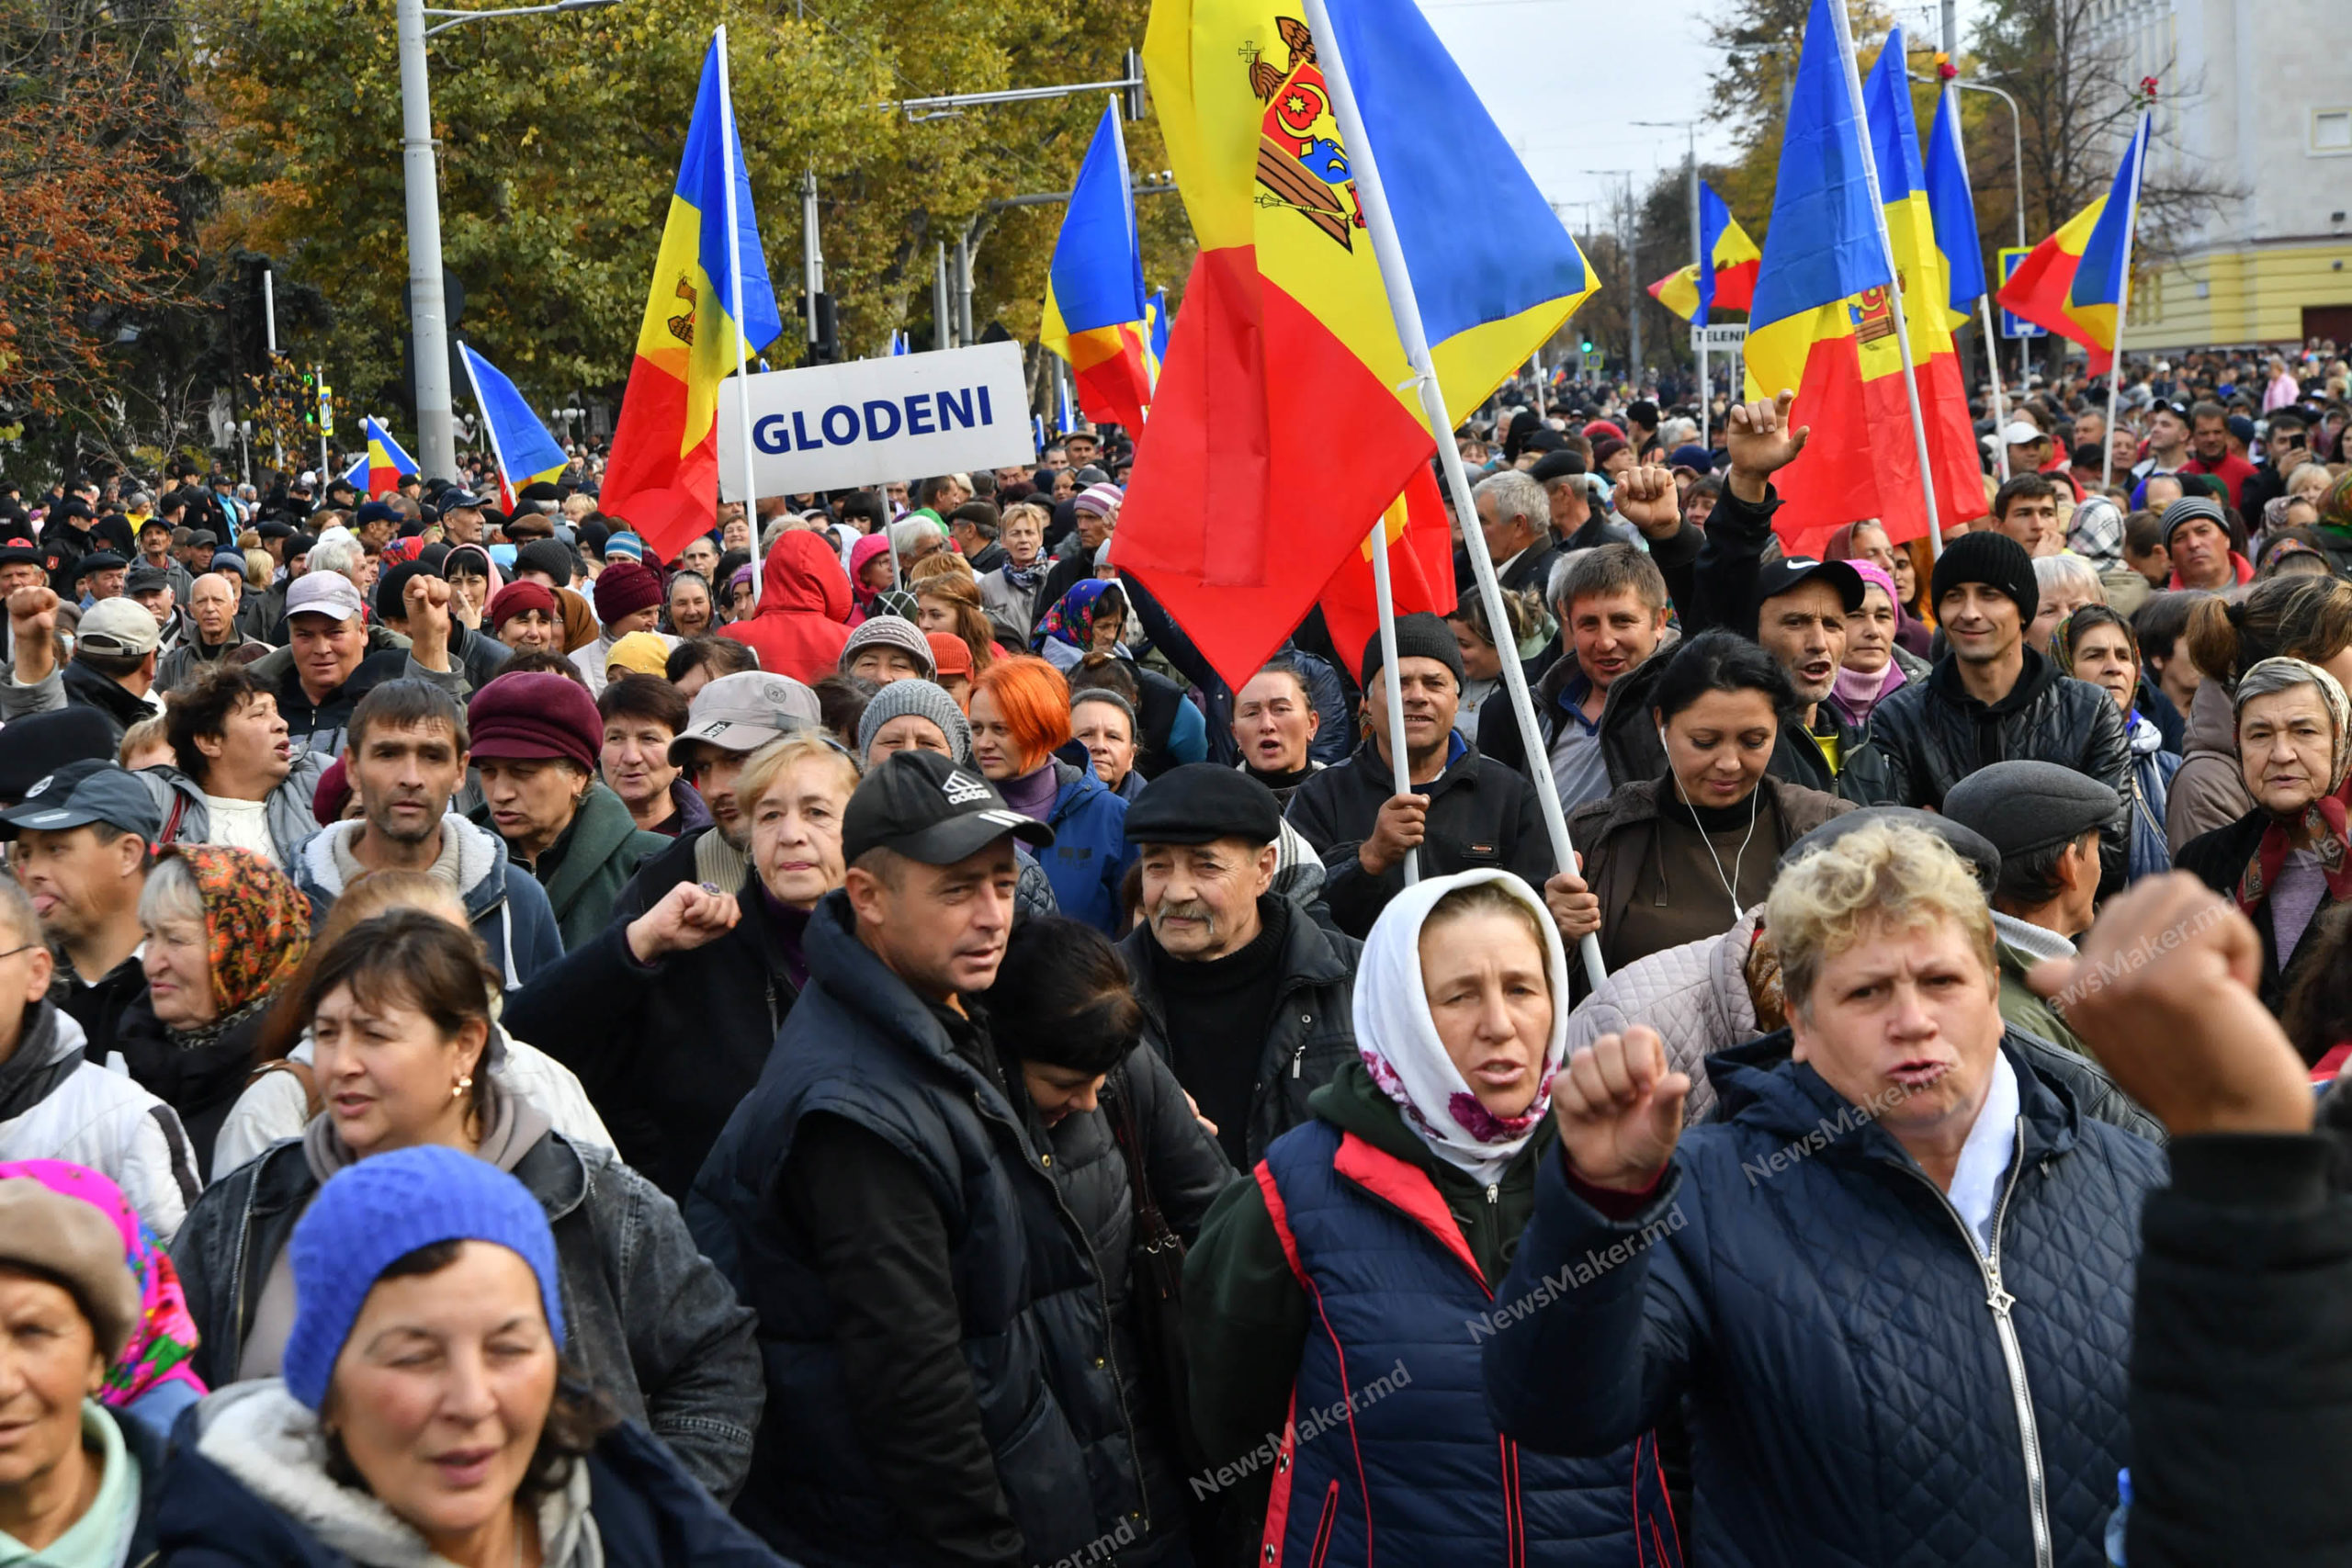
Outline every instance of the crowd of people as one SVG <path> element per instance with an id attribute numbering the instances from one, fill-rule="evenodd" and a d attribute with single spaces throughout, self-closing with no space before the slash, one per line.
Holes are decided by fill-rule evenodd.
<path id="1" fill-rule="evenodd" d="M 1504 590 L 1499 625 L 1458 555 L 1458 605 L 1340 649 L 1317 611 L 1237 687 L 1117 558 L 1129 439 L 1074 429 L 1023 468 L 718 507 L 707 534 L 659 547 L 599 505 L 597 457 L 497 506 L 474 473 L 368 497 L 297 474 L 259 491 L 182 467 L 0 489 L 0 1562 L 599 1568 L 601 1564 L 2019 1564 L 2328 1562 L 2352 1536 L 2325 1438 L 2346 1428 L 2340 1277 L 2352 1271 L 2335 1078 L 2352 1048 L 2352 471 L 2331 348 L 2132 367 L 2113 431 L 2103 385 L 2027 386 L 1984 428 L 1987 516 L 1937 545 L 1857 517 L 1816 558 L 1784 547 L 1774 476 L 1831 431 L 1792 428 L 1790 396 L 1696 408 L 1701 388 L 1509 387 L 1463 430 L 1455 529 L 1480 529 Z M 1558 859 L 1536 771 L 1556 785 L 1573 856 Z M 2217 1472 L 2240 1442 L 2294 1459 Z"/>

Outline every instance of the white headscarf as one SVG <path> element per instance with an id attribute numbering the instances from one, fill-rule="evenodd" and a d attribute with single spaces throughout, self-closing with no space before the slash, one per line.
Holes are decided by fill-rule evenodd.
<path id="1" fill-rule="evenodd" d="M 1523 880 L 1505 870 L 1482 870 L 1430 879 L 1407 888 L 1386 906 L 1370 932 L 1359 962 L 1351 1011 L 1360 1055 L 1378 1087 L 1402 1110 L 1403 1120 L 1442 1160 L 1491 1186 L 1548 1114 L 1553 1080 L 1564 1059 L 1569 1012 L 1569 984 L 1564 947 L 1547 908 Z M 1522 1114 L 1506 1121 L 1487 1111 L 1455 1067 L 1434 1027 L 1421 972 L 1419 940 L 1430 911 L 1442 897 L 1456 888 L 1495 882 L 1532 911 L 1543 935 L 1554 1011 L 1537 1095 Z"/>

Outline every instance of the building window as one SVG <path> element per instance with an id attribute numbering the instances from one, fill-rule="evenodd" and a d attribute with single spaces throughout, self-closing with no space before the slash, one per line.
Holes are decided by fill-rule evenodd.
<path id="1" fill-rule="evenodd" d="M 2311 152 L 2318 155 L 2352 155 L 2352 107 L 2331 107 L 2313 109 L 2311 127 Z"/>

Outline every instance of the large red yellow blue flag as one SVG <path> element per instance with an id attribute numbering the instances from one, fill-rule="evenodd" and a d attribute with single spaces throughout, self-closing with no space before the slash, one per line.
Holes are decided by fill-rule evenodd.
<path id="1" fill-rule="evenodd" d="M 1864 87 L 1865 112 L 1906 322 L 1941 525 L 1947 533 L 1986 512 L 1980 457 L 1948 313 L 1950 290 L 1917 132 L 1902 29 L 1892 31 Z M 1872 444 L 1898 445 L 1913 456 L 1911 486 L 1903 498 L 1916 513 L 1925 508 L 1917 485 L 1916 440 L 1912 438 L 1907 400 L 1893 399 L 1894 423 L 1873 425 Z M 1890 342 L 1885 350 L 1900 368 L 1900 350 Z"/>
<path id="2" fill-rule="evenodd" d="M 1140 429 L 1151 400 L 1150 330 L 1128 168 L 1116 100 L 1106 107 L 1076 181 L 1051 261 L 1039 342 L 1070 365 L 1080 409 L 1091 419 Z"/>
<path id="3" fill-rule="evenodd" d="M 1865 168 L 1864 128 L 1857 116 L 1826 0 L 1814 0 L 1790 96 L 1770 225 L 1764 246 L 1745 349 L 1750 397 L 1794 390 L 1792 420 L 1813 434 L 1799 458 L 1774 477 L 1782 502 L 1775 524 L 1791 551 L 1806 548 L 1842 524 L 1876 516 L 1898 541 L 1925 536 L 1927 521 L 1893 312 L 1894 278 L 1880 242 Z"/>
<path id="4" fill-rule="evenodd" d="M 738 367 L 739 349 L 755 353 L 781 334 L 782 326 L 761 247 L 740 139 L 720 89 L 718 43 L 715 40 L 706 59 L 600 499 L 608 515 L 624 516 L 663 559 L 717 522 L 718 478 L 716 423 L 719 382 Z M 741 252 L 743 322 L 731 318 L 730 248 Z M 732 248 L 727 228 L 727 166 L 732 162 L 736 231 Z"/>
<path id="5" fill-rule="evenodd" d="M 1342 59 L 1379 165 L 1450 417 L 1462 419 L 1524 363 L 1597 286 L 1589 267 L 1411 0 L 1356 0 L 1334 12 L 1332 39 L 1313 36 L 1297 0 L 1154 0 L 1144 53 L 1170 159 L 1199 244 L 1125 501 L 1112 558 L 1160 599 L 1227 680 L 1238 687 L 1324 593 L 1351 592 L 1365 538 L 1381 517 L 1413 554 L 1416 479 L 1421 516 L 1444 517 L 1427 464 L 1434 449 L 1351 175 L 1351 150 L 1332 113 L 1324 51 Z M 1396 609 L 1451 607 L 1450 573 L 1417 588 L 1397 573 Z"/>
<path id="6" fill-rule="evenodd" d="M 2132 228 L 2152 117 L 2143 112 L 2108 194 L 2095 200 L 2034 249 L 1996 296 L 2009 312 L 2085 345 L 2091 374 L 2104 373 L 2111 364 L 2132 245 Z"/>
<path id="7" fill-rule="evenodd" d="M 1761 252 L 1731 213 L 1726 202 L 1708 184 L 1700 184 L 1700 251 L 1705 261 L 1690 263 L 1649 286 L 1647 292 L 1678 315 L 1702 325 L 1709 324 L 1713 310 L 1748 310 L 1751 304 Z"/>

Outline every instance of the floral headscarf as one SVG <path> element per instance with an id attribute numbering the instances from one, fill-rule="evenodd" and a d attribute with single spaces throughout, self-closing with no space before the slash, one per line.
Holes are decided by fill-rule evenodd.
<path id="1" fill-rule="evenodd" d="M 62 1160 L 40 1159 L 0 1163 L 0 1178 L 34 1179 L 51 1190 L 91 1204 L 113 1221 L 125 1247 L 125 1261 L 141 1294 L 140 1317 L 120 1354 L 108 1365 L 98 1397 L 107 1407 L 123 1407 L 164 1382 L 182 1382 L 200 1396 L 209 1392 L 190 1365 L 199 1337 L 172 1263 L 114 1181 L 100 1173 Z"/>
<path id="2" fill-rule="evenodd" d="M 1552 1084 L 1565 1058 L 1570 987 L 1563 944 L 1548 911 L 1524 882 L 1507 871 L 1489 869 L 1423 880 L 1393 898 L 1374 924 L 1360 957 L 1352 1015 L 1360 1055 L 1378 1088 L 1400 1108 L 1404 1122 L 1442 1160 L 1491 1186 L 1532 1136 L 1549 1110 Z M 1430 911 L 1441 898 L 1455 889 L 1493 881 L 1530 908 L 1543 935 L 1554 1008 L 1552 1027 L 1536 1096 L 1521 1114 L 1498 1118 L 1483 1105 L 1456 1068 L 1436 1031 L 1421 972 L 1419 941 Z"/>
<path id="3" fill-rule="evenodd" d="M 2352 470 L 2337 478 L 2328 490 L 2320 496 L 2317 509 L 2320 525 L 2341 533 L 2352 532 Z"/>
<path id="4" fill-rule="evenodd" d="M 1047 612 L 1038 629 L 1038 642 L 1048 637 L 1086 653 L 1093 649 L 1093 629 L 1097 603 L 1103 592 L 1116 585 L 1109 580 L 1086 579 L 1074 585 Z"/>
<path id="5" fill-rule="evenodd" d="M 221 846 L 183 843 L 167 846 L 158 856 L 182 859 L 194 878 L 203 905 L 214 995 L 220 1019 L 226 1020 L 266 999 L 276 987 L 293 974 L 310 949 L 311 916 L 307 901 L 286 875 L 266 859 L 251 852 Z"/>

